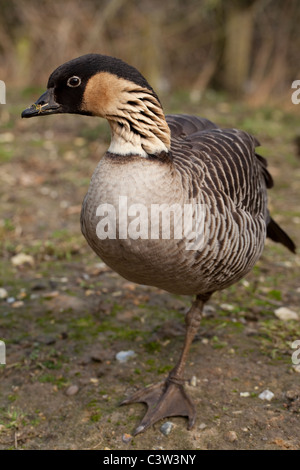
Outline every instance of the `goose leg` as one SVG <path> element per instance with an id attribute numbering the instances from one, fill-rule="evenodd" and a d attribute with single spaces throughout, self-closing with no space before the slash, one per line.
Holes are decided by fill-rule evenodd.
<path id="1" fill-rule="evenodd" d="M 188 418 L 188 429 L 191 429 L 195 422 L 196 414 L 195 408 L 192 402 L 184 390 L 184 370 L 190 346 L 196 334 L 201 320 L 203 307 L 205 302 L 209 297 L 197 296 L 186 316 L 185 320 L 186 324 L 186 334 L 183 349 L 179 360 L 165 381 L 145 388 L 137 392 L 120 404 L 122 405 L 140 402 L 146 403 L 148 409 L 144 417 L 134 433 L 135 435 L 144 431 L 154 423 L 166 417 L 177 416 L 184 416 Z"/>

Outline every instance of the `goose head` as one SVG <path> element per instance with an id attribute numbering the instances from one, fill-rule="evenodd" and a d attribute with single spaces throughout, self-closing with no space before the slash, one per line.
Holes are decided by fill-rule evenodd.
<path id="1" fill-rule="evenodd" d="M 22 117 L 26 118 L 45 115 L 66 113 L 98 116 L 107 119 L 110 125 L 112 137 L 109 152 L 120 155 L 139 155 L 143 157 L 169 152 L 170 146 L 170 131 L 165 119 L 161 104 L 155 92 L 138 70 L 119 59 L 99 54 L 88 54 L 67 62 L 56 69 L 49 77 L 47 89 L 34 104 L 23 111 Z"/>

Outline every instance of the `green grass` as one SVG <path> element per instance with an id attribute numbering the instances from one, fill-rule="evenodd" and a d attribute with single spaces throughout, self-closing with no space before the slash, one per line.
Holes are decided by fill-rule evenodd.
<path id="1" fill-rule="evenodd" d="M 14 154 L 14 153 L 13 149 L 4 147 L 4 146 L 0 144 L 0 162 L 3 163 L 8 162 L 13 158 Z"/>

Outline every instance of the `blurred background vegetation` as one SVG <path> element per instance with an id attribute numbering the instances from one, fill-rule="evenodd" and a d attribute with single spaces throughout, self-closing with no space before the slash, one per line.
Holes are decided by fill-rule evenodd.
<path id="1" fill-rule="evenodd" d="M 300 63 L 299 59 L 300 43 L 299 27 L 300 21 L 300 0 L 163 0 L 65 0 L 0 0 L 0 78 L 6 82 L 8 88 L 44 87 L 50 72 L 60 64 L 70 59 L 89 52 L 96 52 L 119 57 L 137 67 L 159 93 L 169 93 L 188 88 L 191 101 L 198 102 L 207 90 L 225 91 L 230 96 L 257 106 L 267 103 L 279 102 L 291 107 L 291 83 L 300 77 Z"/>

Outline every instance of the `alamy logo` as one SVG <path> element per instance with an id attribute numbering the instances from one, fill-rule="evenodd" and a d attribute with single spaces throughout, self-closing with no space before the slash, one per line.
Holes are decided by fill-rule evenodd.
<path id="1" fill-rule="evenodd" d="M 108 239 L 129 239 L 133 240 L 142 239 L 149 239 L 153 240 L 164 239 L 176 239 L 185 241 L 185 246 L 187 250 L 201 250 L 205 242 L 204 223 L 207 210 L 205 205 L 196 203 L 180 205 L 175 203 L 171 205 L 165 204 L 151 204 L 150 207 L 140 203 L 128 205 L 127 196 L 120 196 L 117 207 L 111 204 L 105 203 L 98 206 L 96 212 L 96 216 L 101 218 L 96 227 L 96 233 L 99 239 L 103 240 Z"/>
<path id="2" fill-rule="evenodd" d="M 291 87 L 294 89 L 296 89 L 297 90 L 293 92 L 291 97 L 292 103 L 296 105 L 300 103 L 300 80 L 294 80 Z"/>
<path id="3" fill-rule="evenodd" d="M 0 340 L 0 365 L 6 364 L 6 347 L 4 341 Z"/>
<path id="4" fill-rule="evenodd" d="M 292 354 L 292 363 L 296 365 L 299 365 L 300 363 L 300 340 L 295 340 L 292 344 L 292 348 L 297 350 Z"/>
<path id="5" fill-rule="evenodd" d="M 0 104 L 6 104 L 6 89 L 5 82 L 1 80 L 0 81 Z"/>

